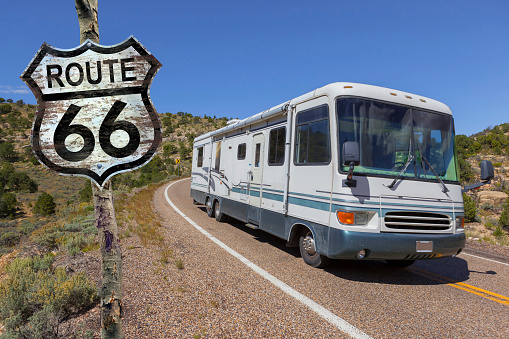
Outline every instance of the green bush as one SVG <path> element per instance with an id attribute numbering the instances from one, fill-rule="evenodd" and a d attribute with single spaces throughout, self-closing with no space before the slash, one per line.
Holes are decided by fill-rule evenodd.
<path id="1" fill-rule="evenodd" d="M 19 156 L 12 143 L 8 142 L 4 142 L 0 144 L 0 158 L 5 161 L 10 162 L 16 162 Z"/>
<path id="2" fill-rule="evenodd" d="M 56 213 L 55 212 L 56 205 L 52 196 L 44 192 L 38 197 L 38 198 L 35 204 L 34 209 L 34 213 L 39 214 L 44 216 L 48 216 Z"/>
<path id="3" fill-rule="evenodd" d="M 0 245 L 10 247 L 17 245 L 20 239 L 20 235 L 18 233 L 11 231 L 10 231 L 3 233 L 0 237 Z"/>
<path id="4" fill-rule="evenodd" d="M 26 219 L 22 221 L 21 222 L 17 227 L 18 232 L 22 233 L 26 236 L 30 236 L 32 232 L 41 227 L 46 223 L 43 221 L 37 221 L 33 222 L 27 219 Z"/>
<path id="5" fill-rule="evenodd" d="M 4 104 L 0 105 L 0 114 L 6 114 L 11 112 L 12 111 L 12 107 L 11 105 L 7 103 L 2 103 Z"/>
<path id="6" fill-rule="evenodd" d="M 3 217 L 13 217 L 17 210 L 17 201 L 16 196 L 12 193 L 3 193 L 0 197 L 0 216 Z"/>
<path id="7" fill-rule="evenodd" d="M 92 184 L 90 180 L 86 180 L 83 189 L 79 191 L 80 199 L 81 202 L 91 202 L 93 197 Z"/>
<path id="8" fill-rule="evenodd" d="M 22 338 L 57 338 L 59 324 L 65 319 L 72 315 L 77 314 L 91 307 L 97 300 L 96 286 L 86 278 L 85 273 L 80 273 L 73 276 L 68 276 L 63 268 L 52 269 L 52 256 L 40 258 L 15 259 L 12 263 L 6 266 L 7 277 L 0 284 L 0 318 L 7 330 L 7 337 Z"/>
<path id="9" fill-rule="evenodd" d="M 501 214 L 499 218 L 499 225 L 503 227 L 504 226 L 508 226 L 509 224 L 509 198 L 507 198 L 503 206 L 503 209 Z"/>
<path id="10" fill-rule="evenodd" d="M 465 217 L 465 221 L 467 222 L 471 222 L 475 221 L 477 213 L 477 208 L 475 203 L 471 197 L 464 193 L 463 196 L 464 205 Z"/>
<path id="11" fill-rule="evenodd" d="M 494 232 L 493 233 L 494 236 L 496 237 L 500 237 L 505 235 L 505 233 L 502 228 L 503 227 L 497 226 Z"/>

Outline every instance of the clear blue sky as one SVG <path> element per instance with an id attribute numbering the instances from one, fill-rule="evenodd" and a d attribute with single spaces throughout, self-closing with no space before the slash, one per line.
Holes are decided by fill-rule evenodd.
<path id="1" fill-rule="evenodd" d="M 335 81 L 350 81 L 387 87 L 425 96 L 444 102 L 454 111 L 457 134 L 473 134 L 489 126 L 509 122 L 509 1 L 448 0 L 444 1 L 302 1 L 298 0 L 210 1 L 99 0 L 99 20 L 101 45 L 117 44 L 133 34 L 163 65 L 152 84 L 151 97 L 159 113 L 184 111 L 197 115 L 222 116 L 243 118 Z M 64 50 L 79 45 L 79 27 L 73 0 L 31 1 L 2 1 L 0 5 L 0 97 L 36 104 L 33 95 L 19 77 L 44 41 Z"/>

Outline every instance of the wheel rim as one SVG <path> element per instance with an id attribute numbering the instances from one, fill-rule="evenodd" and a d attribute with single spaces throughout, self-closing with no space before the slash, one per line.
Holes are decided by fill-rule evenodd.
<path id="1" fill-rule="evenodd" d="M 208 214 L 211 214 L 212 208 L 212 204 L 210 200 L 211 199 L 207 200 L 206 207 Z"/>
<path id="2" fill-rule="evenodd" d="M 220 211 L 219 208 L 219 202 L 216 202 L 215 207 L 215 214 L 216 218 L 219 218 Z"/>
<path id="3" fill-rule="evenodd" d="M 303 248 L 310 256 L 314 256 L 316 253 L 315 243 L 311 233 L 309 233 L 304 237 L 303 242 Z"/>

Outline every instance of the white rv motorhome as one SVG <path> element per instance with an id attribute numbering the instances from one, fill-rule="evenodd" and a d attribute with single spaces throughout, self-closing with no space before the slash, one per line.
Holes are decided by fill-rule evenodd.
<path id="1" fill-rule="evenodd" d="M 287 240 L 287 246 L 298 246 L 305 262 L 315 267 L 324 267 L 330 259 L 381 259 L 392 265 L 402 267 L 410 265 L 416 260 L 440 258 L 458 254 L 465 245 L 463 200 L 454 143 L 454 128 L 451 110 L 443 103 L 421 96 L 385 88 L 355 83 L 332 83 L 243 120 L 233 120 L 226 127 L 197 137 L 193 147 L 191 195 L 195 202 L 205 204 L 208 215 L 222 221 L 228 216 L 244 222 L 250 227 L 260 229 Z"/>

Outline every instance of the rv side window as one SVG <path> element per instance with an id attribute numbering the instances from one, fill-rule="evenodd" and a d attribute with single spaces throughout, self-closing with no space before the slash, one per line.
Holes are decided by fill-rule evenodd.
<path id="1" fill-rule="evenodd" d="M 203 163 L 203 147 L 199 147 L 198 150 L 198 156 L 197 163 L 197 167 L 202 167 Z"/>
<path id="2" fill-rule="evenodd" d="M 328 108 L 326 105 L 298 113 L 296 119 L 295 157 L 294 162 L 298 165 L 317 165 L 330 163 L 331 156 L 330 147 L 329 117 Z"/>
<path id="3" fill-rule="evenodd" d="M 274 129 L 270 131 L 269 140 L 269 148 L 268 161 L 269 165 L 284 165 L 285 151 L 286 129 L 287 128 L 283 127 L 282 128 Z"/>
<path id="4" fill-rule="evenodd" d="M 215 170 L 218 171 L 220 170 L 220 166 L 221 148 L 221 141 L 218 141 L 216 144 L 216 149 L 215 166 Z"/>
<path id="5" fill-rule="evenodd" d="M 259 143 L 256 144 L 255 155 L 255 166 L 256 168 L 260 167 L 260 162 L 261 144 Z"/>
<path id="6" fill-rule="evenodd" d="M 243 144 L 239 144 L 238 146 L 237 159 L 240 160 L 244 160 L 246 157 L 246 145 L 244 142 Z"/>

